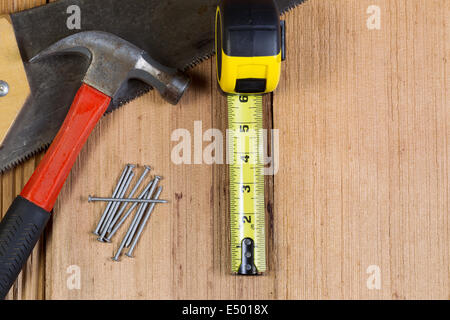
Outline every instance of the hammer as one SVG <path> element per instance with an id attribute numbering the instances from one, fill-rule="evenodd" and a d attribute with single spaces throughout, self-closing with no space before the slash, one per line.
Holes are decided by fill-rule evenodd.
<path id="1" fill-rule="evenodd" d="M 13 202 L 0 224 L 0 299 L 4 298 L 13 284 L 43 231 L 50 217 L 51 212 L 64 183 L 78 155 L 91 132 L 106 110 L 122 83 L 130 79 L 138 79 L 157 89 L 164 99 L 173 104 L 178 102 L 187 88 L 190 81 L 185 75 L 178 71 L 159 64 L 146 53 L 130 43 L 114 35 L 103 32 L 90 31 L 78 33 L 60 40 L 31 59 L 32 63 L 52 55 L 61 54 L 79 54 L 87 56 L 91 62 L 82 84 L 76 95 L 71 107 L 61 128 L 41 162 L 20 194 Z"/>

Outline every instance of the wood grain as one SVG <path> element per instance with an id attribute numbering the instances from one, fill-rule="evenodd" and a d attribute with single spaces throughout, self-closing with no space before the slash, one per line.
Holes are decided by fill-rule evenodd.
<path id="1" fill-rule="evenodd" d="M 192 70 L 193 86 L 179 106 L 169 106 L 153 91 L 101 120 L 82 152 L 57 203 L 52 224 L 48 229 L 45 246 L 41 244 L 9 298 L 24 299 L 289 299 L 450 299 L 450 245 L 449 207 L 449 96 L 448 69 L 450 28 L 447 20 L 450 4 L 444 0 L 346 0 L 310 0 L 307 4 L 287 14 L 288 55 L 279 89 L 266 99 L 266 127 L 279 129 L 279 172 L 266 180 L 266 195 L 268 231 L 269 272 L 263 277 L 245 278 L 229 276 L 227 168 L 223 165 L 175 165 L 170 160 L 171 150 L 178 143 L 170 140 L 173 131 L 182 127 L 194 134 L 194 121 L 202 121 L 203 132 L 210 128 L 226 129 L 226 103 L 216 87 L 214 60 L 209 60 Z M 114 263 L 109 259 L 117 248 L 119 236 L 111 245 L 98 243 L 91 232 L 102 211 L 102 205 L 86 203 L 88 194 L 109 195 L 123 164 L 129 163 L 152 164 L 155 173 L 163 175 L 163 198 L 170 199 L 170 204 L 158 206 L 136 251 L 136 258 Z M 2 213 L 7 208 L 33 170 L 36 159 L 1 176 Z M 381 290 L 368 290 L 366 269 L 374 264 L 381 270 Z M 366 24 L 370 4 L 381 7 L 381 30 L 368 30 Z M 81 271 L 81 290 L 69 290 L 67 267 L 78 265 Z M 29 2 L 0 0 L 1 13 Z"/>
<path id="2" fill-rule="evenodd" d="M 285 257 L 275 267 L 282 277 L 276 287 L 283 298 L 442 298 L 449 299 L 448 148 L 450 108 L 448 98 L 447 68 L 449 27 L 446 18 L 450 3 L 442 1 L 312 1 L 309 5 L 287 15 L 289 56 L 280 88 L 274 96 L 274 126 L 280 129 L 280 172 L 275 177 L 275 241 L 281 248 L 280 257 Z M 371 264 L 381 267 L 382 290 L 368 290 L 366 286 L 366 270 Z M 372 3 L 381 6 L 382 30 L 368 30 L 366 10 Z"/>

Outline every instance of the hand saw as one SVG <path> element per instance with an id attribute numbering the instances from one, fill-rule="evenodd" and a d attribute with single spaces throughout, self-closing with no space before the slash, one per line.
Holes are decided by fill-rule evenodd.
<path id="1" fill-rule="evenodd" d="M 9 94 L 0 98 L 0 173 L 12 168 L 37 153 L 47 148 L 53 140 L 62 124 L 88 67 L 88 62 L 85 58 L 74 56 L 54 57 L 49 61 L 37 64 L 28 63 L 29 59 L 53 43 L 75 33 L 91 30 L 103 31 L 114 34 L 140 47 L 162 64 L 183 70 L 188 70 L 214 54 L 214 19 L 217 0 L 181 0 L 171 1 L 149 0 L 62 0 L 54 3 L 6 16 L 0 16 L 0 79 L 9 84 Z M 150 90 L 149 86 L 138 81 L 125 82 L 113 98 L 107 110 L 109 112 L 125 104 Z M 282 14 L 300 4 L 306 0 L 276 0 L 277 4 Z M 78 14 L 80 29 L 72 29 L 68 23 L 74 14 Z"/>

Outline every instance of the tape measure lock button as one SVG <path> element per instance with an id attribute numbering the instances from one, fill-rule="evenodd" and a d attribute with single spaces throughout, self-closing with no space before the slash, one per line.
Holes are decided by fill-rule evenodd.
<path id="1" fill-rule="evenodd" d="M 264 92 L 266 89 L 267 85 L 267 81 L 266 79 L 256 78 L 255 79 L 251 78 L 249 79 L 237 79 L 236 82 L 235 91 L 238 92 L 243 93 Z"/>

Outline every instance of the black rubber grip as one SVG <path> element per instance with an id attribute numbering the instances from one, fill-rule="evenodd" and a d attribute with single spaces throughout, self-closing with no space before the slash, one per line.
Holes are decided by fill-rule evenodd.
<path id="1" fill-rule="evenodd" d="M 18 196 L 11 205 L 5 216 L 0 223 L 0 299 L 4 299 L 7 294 L 14 283 L 40 237 L 50 217 L 50 213 L 31 202 L 19 196 Z"/>

